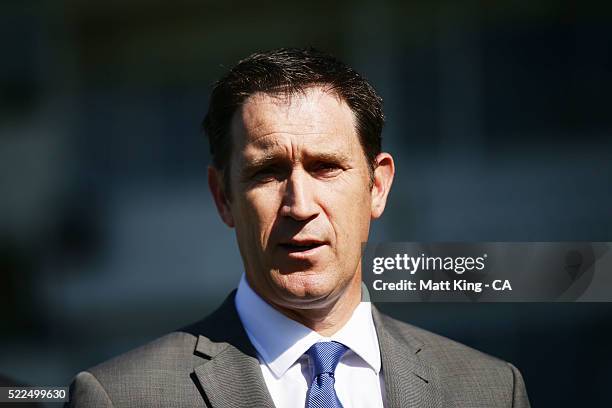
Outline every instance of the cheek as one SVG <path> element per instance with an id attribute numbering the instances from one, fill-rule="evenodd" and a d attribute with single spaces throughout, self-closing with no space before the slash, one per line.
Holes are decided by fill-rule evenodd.
<path id="1" fill-rule="evenodd" d="M 244 199 L 241 210 L 242 220 L 242 225 L 249 225 L 251 229 L 252 239 L 263 240 L 264 243 L 267 242 L 271 229 L 275 221 L 279 204 L 277 198 L 278 194 L 273 191 L 259 190 L 253 190 L 248 192 L 244 195 Z"/>
<path id="2" fill-rule="evenodd" d="M 366 240 L 369 228 L 370 216 L 370 195 L 367 190 L 359 187 L 358 185 L 348 189 L 349 185 L 326 188 L 323 200 L 329 218 L 340 244 L 355 243 L 361 246 L 361 242 Z"/>

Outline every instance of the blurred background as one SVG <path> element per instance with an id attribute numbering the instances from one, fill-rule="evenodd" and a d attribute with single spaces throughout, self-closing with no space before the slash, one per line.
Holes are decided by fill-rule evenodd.
<path id="1" fill-rule="evenodd" d="M 383 146 L 396 156 L 398 173 L 385 216 L 373 225 L 372 241 L 612 241 L 612 7 L 609 3 L 542 1 L 451 2 L 411 1 L 344 1 L 272 2 L 172 0 L 40 1 L 2 1 L 0 10 L 0 376 L 31 385 L 67 385 L 76 372 L 205 316 L 236 286 L 242 267 L 232 232 L 220 222 L 207 189 L 208 144 L 199 131 L 212 83 L 239 59 L 255 51 L 285 46 L 315 46 L 333 53 L 367 76 L 384 98 L 387 118 Z M 611 406 L 612 356 L 612 304 L 383 304 L 381 310 L 514 363 L 523 372 L 533 407 Z"/>

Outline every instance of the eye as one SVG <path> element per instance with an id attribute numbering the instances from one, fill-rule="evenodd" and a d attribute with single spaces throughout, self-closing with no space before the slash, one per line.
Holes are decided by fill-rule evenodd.
<path id="1" fill-rule="evenodd" d="M 343 169 L 339 164 L 330 162 L 319 162 L 314 165 L 311 171 L 315 174 L 319 176 L 326 177 L 333 177 L 341 173 Z"/>
<path id="2" fill-rule="evenodd" d="M 280 180 L 283 176 L 283 172 L 281 168 L 277 166 L 270 166 L 259 169 L 252 174 L 251 179 L 257 182 L 267 182 L 275 180 Z"/>

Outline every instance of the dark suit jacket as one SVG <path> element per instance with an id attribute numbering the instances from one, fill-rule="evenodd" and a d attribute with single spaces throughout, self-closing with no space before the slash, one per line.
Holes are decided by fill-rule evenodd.
<path id="1" fill-rule="evenodd" d="M 214 313 L 191 326 L 169 334 L 148 344 L 78 374 L 71 385 L 71 407 L 206 407 L 223 408 L 252 407 L 274 407 L 273 403 L 263 378 L 256 353 L 243 328 L 234 305 L 235 290 Z M 525 386 L 518 370 L 510 364 L 445 338 L 388 317 L 373 307 L 373 317 L 379 340 L 386 393 L 386 406 L 391 408 L 410 407 L 529 407 Z"/>

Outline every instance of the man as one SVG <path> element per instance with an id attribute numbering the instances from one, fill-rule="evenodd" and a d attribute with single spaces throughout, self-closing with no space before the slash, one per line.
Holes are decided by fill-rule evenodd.
<path id="1" fill-rule="evenodd" d="M 217 311 L 194 325 L 169 334 L 149 344 L 77 375 L 71 389 L 71 406 L 212 407 L 525 407 L 529 405 L 521 374 L 512 365 L 436 335 L 385 316 L 364 299 L 361 282 L 361 244 L 367 241 L 370 221 L 382 215 L 394 175 L 393 157 L 381 151 L 382 101 L 369 84 L 352 69 L 332 57 L 314 50 L 284 49 L 252 55 L 240 62 L 215 85 L 204 124 L 213 158 L 208 175 L 209 186 L 222 221 L 235 230 L 245 272 L 238 287 Z"/>

